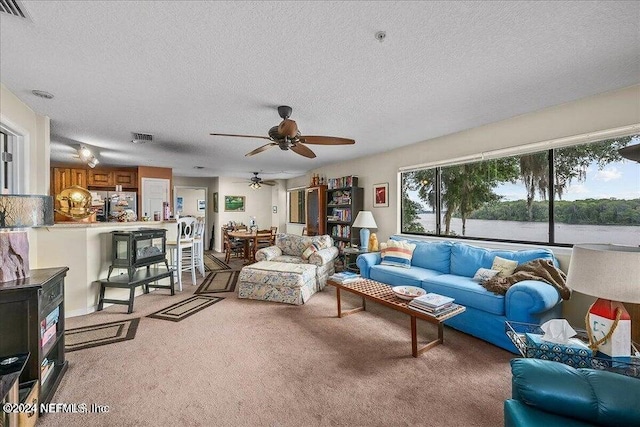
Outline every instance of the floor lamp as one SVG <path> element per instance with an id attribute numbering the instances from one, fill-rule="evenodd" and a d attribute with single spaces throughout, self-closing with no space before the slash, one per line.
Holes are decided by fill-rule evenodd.
<path id="1" fill-rule="evenodd" d="M 624 246 L 605 244 L 578 244 L 573 247 L 567 278 L 567 286 L 573 290 L 599 298 L 591 306 L 586 316 L 585 321 L 591 349 L 610 357 L 628 358 L 631 354 L 631 317 L 622 303 L 640 303 L 640 247 Z"/>
<path id="2" fill-rule="evenodd" d="M 6 282 L 29 277 L 30 273 L 29 264 L 29 253 L 28 232 L 24 228 L 52 225 L 54 224 L 53 207 L 53 200 L 52 196 L 34 195 L 23 195 L 1 194 L 0 199 L 0 282 Z"/>

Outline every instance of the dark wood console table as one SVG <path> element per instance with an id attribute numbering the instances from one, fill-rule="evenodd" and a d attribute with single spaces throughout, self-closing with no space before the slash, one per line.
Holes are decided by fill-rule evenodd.
<path id="1" fill-rule="evenodd" d="M 30 277 L 8 282 L 0 283 L 0 355 L 8 355 L 20 353 L 31 353 L 19 378 L 21 388 L 29 383 L 30 388 L 39 388 L 38 403 L 49 403 L 53 396 L 68 366 L 65 356 L 65 340 L 64 281 L 68 267 L 35 269 L 30 271 Z M 41 323 L 55 333 L 45 345 L 41 346 L 43 334 Z M 42 371 L 43 363 L 49 368 Z"/>

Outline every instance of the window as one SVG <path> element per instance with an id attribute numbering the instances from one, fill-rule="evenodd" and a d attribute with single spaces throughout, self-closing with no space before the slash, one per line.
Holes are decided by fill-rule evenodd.
<path id="1" fill-rule="evenodd" d="M 305 189 L 298 189 L 294 190 L 287 190 L 288 200 L 288 219 L 289 223 L 293 223 L 306 224 L 306 210 L 305 193 Z"/>
<path id="2" fill-rule="evenodd" d="M 618 149 L 630 145 L 640 144 L 640 134 L 522 155 L 402 173 L 402 198 L 401 229 L 403 233 L 537 243 L 568 244 L 583 242 L 603 242 L 630 245 L 640 245 L 640 164 L 620 157 Z"/>

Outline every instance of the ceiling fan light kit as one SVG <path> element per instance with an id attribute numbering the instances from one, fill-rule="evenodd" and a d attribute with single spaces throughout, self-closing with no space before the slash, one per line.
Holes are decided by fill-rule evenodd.
<path id="1" fill-rule="evenodd" d="M 288 106 L 278 106 L 278 113 L 283 120 L 278 126 L 271 127 L 268 132 L 268 137 L 264 136 L 233 134 L 211 133 L 212 136 L 222 136 L 265 139 L 272 141 L 249 152 L 244 156 L 251 156 L 262 152 L 274 146 L 278 146 L 281 150 L 285 151 L 290 150 L 302 156 L 309 158 L 316 158 L 315 153 L 303 144 L 328 145 L 346 145 L 355 144 L 354 140 L 346 138 L 322 136 L 305 136 L 301 135 L 296 122 L 289 118 L 292 112 L 292 108 Z"/>

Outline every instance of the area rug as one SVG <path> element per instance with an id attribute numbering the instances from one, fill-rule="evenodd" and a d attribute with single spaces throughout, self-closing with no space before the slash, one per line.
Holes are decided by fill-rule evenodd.
<path id="1" fill-rule="evenodd" d="M 151 314 L 146 317 L 178 322 L 224 299 L 221 297 L 202 295 L 196 295 L 152 314 Z"/>
<path id="2" fill-rule="evenodd" d="M 232 268 L 221 260 L 216 257 L 213 253 L 205 253 L 204 256 L 205 271 L 212 271 L 229 270 Z"/>
<path id="3" fill-rule="evenodd" d="M 194 293 L 197 294 L 204 294 L 226 292 L 234 292 L 240 271 L 220 271 L 218 272 L 210 272 L 205 278 L 200 286 Z"/>
<path id="4" fill-rule="evenodd" d="M 83 349 L 130 340 L 134 339 L 140 319 L 136 318 L 122 321 L 113 322 L 66 330 L 65 333 L 65 351 L 70 352 Z"/>

